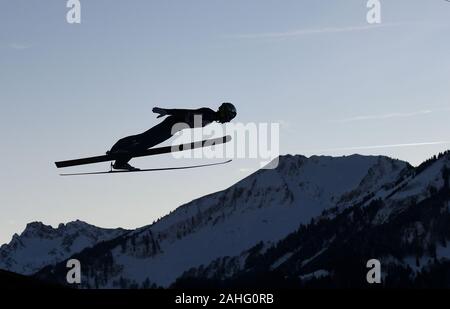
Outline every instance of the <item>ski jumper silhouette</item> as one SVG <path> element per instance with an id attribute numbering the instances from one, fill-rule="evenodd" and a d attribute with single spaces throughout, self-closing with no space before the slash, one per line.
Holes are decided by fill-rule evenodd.
<path id="1" fill-rule="evenodd" d="M 113 168 L 121 170 L 139 170 L 128 163 L 132 158 L 134 153 L 145 150 L 163 142 L 171 137 L 176 133 L 187 127 L 190 128 L 203 127 L 215 121 L 222 123 L 230 122 L 237 114 L 236 109 L 232 103 L 223 103 L 216 112 L 210 108 L 188 109 L 166 109 L 157 107 L 153 108 L 153 112 L 159 114 L 158 118 L 168 116 L 160 123 L 146 131 L 140 134 L 129 136 L 121 139 L 115 143 L 107 154 L 120 154 L 121 157 L 114 162 Z"/>

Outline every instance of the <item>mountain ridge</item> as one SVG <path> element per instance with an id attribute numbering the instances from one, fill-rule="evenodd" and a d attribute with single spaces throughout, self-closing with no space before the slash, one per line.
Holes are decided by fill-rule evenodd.
<path id="1" fill-rule="evenodd" d="M 344 194 L 359 186 L 372 167 L 381 165 L 388 171 L 387 180 L 394 182 L 403 170 L 409 168 L 407 163 L 381 156 L 356 156 L 339 157 L 321 157 L 287 156 L 281 157 L 279 166 L 273 170 L 261 170 L 245 178 L 229 188 L 206 196 L 183 205 L 153 224 L 131 232 L 126 236 L 131 238 L 104 252 L 112 264 L 110 273 L 100 279 L 87 278 L 89 287 L 109 287 L 154 285 L 167 287 L 186 270 L 193 266 L 208 263 L 218 257 L 236 255 L 262 241 L 271 243 L 280 240 L 298 227 L 300 223 L 308 221 L 330 207 Z M 131 239 L 135 238 L 134 242 L 138 252 L 145 243 L 142 236 L 150 234 L 160 250 L 146 259 L 140 259 L 135 255 Z M 375 179 L 371 185 L 376 189 L 383 185 Z M 100 264 L 90 265 L 88 272 L 100 267 Z M 144 268 L 145 272 L 137 271 Z M 64 271 L 61 264 L 60 271 Z"/>
<path id="2" fill-rule="evenodd" d="M 30 275 L 44 267 L 61 261 L 73 254 L 82 250 L 87 247 L 96 245 L 100 242 L 114 238 L 126 232 L 126 230 L 120 228 L 116 229 L 108 229 L 100 228 L 82 221 L 78 220 L 64 224 L 62 223 L 56 228 L 38 221 L 28 223 L 21 234 L 14 234 L 10 243 L 0 246 L 0 268 L 6 270 L 25 275 Z"/>
<path id="3" fill-rule="evenodd" d="M 383 156 L 369 156 L 355 155 L 342 157 L 289 155 L 280 157 L 278 168 L 271 170 L 260 170 L 224 190 L 210 194 L 182 205 L 154 223 L 122 234 L 74 253 L 70 257 L 80 259 L 85 275 L 81 288 L 166 287 L 180 284 L 180 280 L 192 283 L 196 275 L 203 273 L 200 268 L 213 274 L 221 263 L 228 266 L 227 272 L 232 275 L 244 270 L 248 258 L 255 259 L 255 253 L 262 254 L 297 231 L 302 226 L 310 224 L 312 220 L 334 220 L 350 209 L 364 209 L 382 200 L 384 204 L 372 219 L 374 223 L 382 224 L 409 207 L 411 201 L 419 203 L 437 194 L 439 188 L 449 184 L 441 172 L 449 165 L 450 152 L 446 152 L 427 161 L 416 168 L 403 161 Z M 63 262 L 46 264 L 37 274 L 37 278 L 64 284 L 66 268 Z M 277 263 L 282 264 L 290 259 L 289 255 L 297 256 L 297 249 L 293 248 Z M 317 274 L 327 278 L 325 269 L 316 269 Z M 300 275 L 315 278 L 314 273 Z"/>

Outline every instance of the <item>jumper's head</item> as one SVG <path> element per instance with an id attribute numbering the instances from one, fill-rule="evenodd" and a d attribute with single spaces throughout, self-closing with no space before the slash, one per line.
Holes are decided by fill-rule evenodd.
<path id="1" fill-rule="evenodd" d="M 236 109 L 234 105 L 230 103 L 223 103 L 219 108 L 217 112 L 219 116 L 219 122 L 221 123 L 225 123 L 229 122 L 236 117 L 237 113 Z"/>

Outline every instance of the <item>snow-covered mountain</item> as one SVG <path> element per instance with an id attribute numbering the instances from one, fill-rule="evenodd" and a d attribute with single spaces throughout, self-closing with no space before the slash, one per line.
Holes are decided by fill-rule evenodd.
<path id="1" fill-rule="evenodd" d="M 168 287 L 187 270 L 209 264 L 219 258 L 237 256 L 261 242 L 268 246 L 279 241 L 325 211 L 334 208 L 341 209 L 368 202 L 378 196 L 387 196 L 414 173 L 414 169 L 408 163 L 380 156 L 367 156 L 354 155 L 345 157 L 324 157 L 282 156 L 279 165 L 275 170 L 261 170 L 223 191 L 200 198 L 180 207 L 154 224 L 136 230 L 105 244 L 84 251 L 74 256 L 79 259 L 84 267 L 85 278 L 82 286 L 103 288 L 114 287 L 145 287 L 153 285 Z M 41 272 L 39 276 L 63 282 L 65 267 L 62 263 L 54 267 Z"/>
<path id="2" fill-rule="evenodd" d="M 123 229 L 105 229 L 94 226 L 78 220 L 65 224 L 60 224 L 57 229 L 39 222 L 33 222 L 28 224 L 20 236 L 16 233 L 9 244 L 2 245 L 0 248 L 0 269 L 6 270 L 21 274 L 27 275 L 32 274 L 46 266 L 58 263 L 88 247 L 92 247 L 100 242 L 112 239 L 124 234 L 127 231 Z"/>
<path id="3" fill-rule="evenodd" d="M 381 261 L 382 269 L 383 285 L 387 287 L 417 287 L 421 288 L 440 287 L 450 287 L 450 151 L 426 162 L 414 170 L 404 174 L 392 185 L 383 186 L 381 190 L 369 195 L 365 202 L 343 208 L 337 207 L 329 210 L 306 225 L 302 225 L 295 231 L 275 244 L 260 243 L 236 256 L 223 256 L 206 265 L 193 268 L 183 274 L 172 287 L 237 287 L 241 286 L 266 287 L 366 287 L 367 261 L 375 258 Z"/>
<path id="4" fill-rule="evenodd" d="M 450 205 L 450 152 L 428 160 L 416 169 L 405 162 L 381 156 L 365 156 L 355 155 L 343 157 L 314 156 L 309 158 L 302 156 L 282 156 L 276 169 L 259 171 L 223 191 L 208 195 L 181 206 L 155 223 L 129 232 L 120 231 L 116 234 L 97 238 L 85 246 L 72 244 L 64 253 L 60 253 L 61 244 L 55 245 L 58 258 L 53 259 L 55 254 L 37 254 L 48 258 L 34 259 L 34 252 L 53 252 L 47 244 L 46 229 L 41 227 L 27 243 L 21 239 L 25 233 L 0 251 L 1 263 L 9 265 L 7 269 L 24 273 L 24 269 L 37 269 L 45 265 L 35 276 L 41 279 L 64 284 L 67 270 L 65 262 L 69 257 L 80 260 L 82 267 L 82 288 L 105 288 L 171 286 L 228 286 L 251 285 L 258 281 L 261 285 L 298 286 L 312 284 L 344 286 L 349 284 L 343 273 L 352 274 L 360 280 L 365 278 L 365 259 L 377 257 L 388 265 L 394 274 L 410 272 L 411 276 L 425 273 L 425 265 L 441 265 L 450 259 L 450 251 L 446 249 L 450 236 Z M 73 226 L 76 235 L 80 227 Z M 13 254 L 15 246 L 22 248 Z"/>

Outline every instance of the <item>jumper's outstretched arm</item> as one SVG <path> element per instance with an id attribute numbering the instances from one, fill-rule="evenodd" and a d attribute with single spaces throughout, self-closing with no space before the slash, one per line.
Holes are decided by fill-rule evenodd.
<path id="1" fill-rule="evenodd" d="M 203 114 L 203 110 L 201 109 L 168 109 L 156 107 L 155 107 L 151 110 L 155 113 L 160 114 L 156 117 L 158 118 L 166 116 L 184 117 L 189 114 Z"/>
<path id="2" fill-rule="evenodd" d="M 168 115 L 168 110 L 163 108 L 155 107 L 152 109 L 153 113 L 155 113 L 160 114 L 156 117 L 158 118 L 163 117 L 167 115 Z"/>

